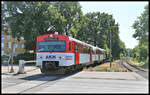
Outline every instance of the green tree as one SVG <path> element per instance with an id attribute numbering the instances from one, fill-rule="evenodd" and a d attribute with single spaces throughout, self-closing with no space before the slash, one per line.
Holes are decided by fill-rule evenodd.
<path id="1" fill-rule="evenodd" d="M 146 5 L 145 8 L 144 12 L 140 15 L 142 16 L 139 16 L 135 22 L 134 22 L 132 26 L 135 30 L 134 35 L 133 33 L 133 37 L 137 39 L 139 42 L 138 46 L 134 48 L 134 55 L 135 55 L 134 57 L 140 62 L 142 61 L 147 63 L 149 63 L 145 61 L 148 59 L 149 56 L 148 55 L 149 52 L 148 47 L 149 42 L 148 39 L 149 32 L 148 34 L 149 29 L 148 31 L 149 27 L 148 29 L 149 21 L 149 5 Z"/>
<path id="2" fill-rule="evenodd" d="M 63 34 L 63 28 L 65 25 L 64 23 L 66 22 L 65 18 L 59 13 L 55 7 L 53 7 L 51 2 L 34 2 L 36 1 L 28 2 L 13 2 L 7 1 L 9 2 L 4 2 L 6 9 L 5 13 L 7 13 L 6 22 L 8 23 L 8 27 L 11 29 L 13 38 L 14 37 L 17 36 L 19 41 L 19 39 L 22 35 L 26 41 L 25 44 L 26 51 L 27 50 L 35 50 L 36 46 L 36 37 L 39 35 L 45 34 L 52 33 L 52 34 L 57 31 L 59 34 Z"/>
<path id="3" fill-rule="evenodd" d="M 77 2 L 57 2 L 53 3 L 53 4 L 58 11 L 66 20 L 65 24 L 64 22 L 65 26 L 63 27 L 64 29 L 64 33 L 67 35 L 75 37 L 77 35 L 78 29 L 79 27 L 80 29 L 80 19 L 81 21 L 80 17 L 82 16 L 82 12 L 80 4 Z"/>
<path id="4" fill-rule="evenodd" d="M 120 53 L 124 51 L 125 50 L 125 46 L 123 42 L 120 40 L 119 35 L 119 25 L 118 23 L 116 24 L 114 19 L 113 19 L 112 15 L 108 15 L 107 13 L 93 12 L 94 13 L 90 13 L 84 14 L 86 15 L 82 17 L 81 24 L 80 33 L 79 31 L 77 35 L 77 39 L 78 39 L 98 47 L 106 49 L 107 53 L 108 56 L 110 52 L 110 33 L 111 31 L 112 48 L 112 55 L 114 59 L 116 59 L 120 57 Z"/>
<path id="5" fill-rule="evenodd" d="M 119 35 L 119 24 L 114 22 L 116 21 L 115 20 L 112 15 L 105 13 L 96 12 L 90 13 L 83 15 L 80 4 L 77 2 L 43 2 L 45 1 L 39 2 L 32 1 L 30 2 L 24 2 L 26 1 L 20 2 L 15 2 L 7 1 L 9 2 L 4 2 L 2 8 L 2 16 L 1 18 L 4 24 L 5 23 L 11 29 L 13 37 L 17 36 L 19 41 L 19 39 L 22 35 L 24 37 L 26 41 L 25 46 L 26 50 L 35 50 L 36 46 L 36 37 L 39 35 L 48 34 L 52 34 L 56 32 L 60 34 L 67 34 L 68 36 L 72 36 L 80 40 L 98 47 L 106 49 L 108 55 L 110 52 L 110 34 L 111 32 L 112 48 L 112 55 L 114 59 L 116 59 L 120 57 L 120 53 L 124 54 L 125 47 L 124 43 L 120 40 Z"/>

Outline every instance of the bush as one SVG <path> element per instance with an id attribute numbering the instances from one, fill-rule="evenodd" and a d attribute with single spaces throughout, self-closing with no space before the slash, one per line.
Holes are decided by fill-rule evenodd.
<path id="1" fill-rule="evenodd" d="M 9 59 L 9 56 L 4 55 L 2 56 L 1 57 L 1 64 L 5 59 Z"/>
<path id="2" fill-rule="evenodd" d="M 146 64 L 142 61 L 139 63 L 142 65 Z"/>
<path id="3" fill-rule="evenodd" d="M 144 69 L 148 69 L 149 65 L 148 67 L 149 63 L 148 56 L 145 62 L 143 62 L 144 64 L 140 67 L 146 68 Z"/>
<path id="4" fill-rule="evenodd" d="M 25 53 L 23 54 L 19 54 L 16 56 L 14 56 L 14 64 L 19 64 L 19 60 L 23 60 L 27 61 L 32 60 L 36 60 L 36 54 Z"/>

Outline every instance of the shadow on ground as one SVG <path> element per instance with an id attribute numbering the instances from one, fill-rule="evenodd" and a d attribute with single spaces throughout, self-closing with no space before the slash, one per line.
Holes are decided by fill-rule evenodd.
<path id="1" fill-rule="evenodd" d="M 26 76 L 22 78 L 19 78 L 23 80 L 34 81 L 34 80 L 37 81 L 49 81 L 49 78 L 51 78 L 50 82 L 51 81 L 53 81 L 65 78 L 73 75 L 78 73 L 82 71 L 82 69 L 68 74 L 42 74 L 42 73 L 28 76 Z M 103 62 L 99 64 L 93 64 L 87 67 L 87 68 L 92 67 L 94 67 L 101 64 L 104 64 L 104 62 Z M 17 76 L 21 74 L 15 74 L 12 76 Z M 47 76 L 48 78 L 46 78 Z M 45 77 L 45 78 L 44 79 L 44 77 Z"/>
<path id="2" fill-rule="evenodd" d="M 62 79 L 70 76 L 75 74 L 81 72 L 81 71 L 76 71 L 77 72 L 69 73 L 69 74 L 63 74 L 63 75 L 62 74 L 35 74 L 35 75 L 31 75 L 31 76 L 25 76 L 25 77 L 19 79 L 22 79 L 22 80 L 34 81 L 35 80 L 35 81 L 49 81 L 49 78 L 52 78 L 50 81 L 56 81 L 56 80 Z M 46 78 L 47 76 L 48 78 Z M 45 78 L 44 77 L 45 77 Z M 44 79 L 43 78 L 44 78 Z"/>

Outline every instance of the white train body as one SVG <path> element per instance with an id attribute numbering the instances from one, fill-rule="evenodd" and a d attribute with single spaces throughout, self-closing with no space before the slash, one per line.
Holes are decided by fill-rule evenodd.
<path id="1" fill-rule="evenodd" d="M 38 36 L 37 39 L 37 43 L 36 60 L 37 61 L 36 66 L 43 68 L 44 65 L 42 64 L 47 64 L 47 63 L 54 66 L 59 67 L 64 66 L 62 67 L 76 65 L 80 64 L 84 64 L 86 65 L 90 64 L 94 64 L 94 62 L 99 62 L 103 61 L 106 57 L 105 52 L 105 50 L 97 47 L 95 47 L 91 45 L 78 40 L 67 36 L 66 35 L 62 35 L 52 34 L 53 35 L 48 34 L 46 35 Z"/>

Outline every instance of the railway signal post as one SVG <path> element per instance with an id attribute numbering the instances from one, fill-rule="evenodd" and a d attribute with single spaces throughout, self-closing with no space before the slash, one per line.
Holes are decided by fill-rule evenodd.
<path id="1" fill-rule="evenodd" d="M 10 56 L 11 68 L 10 73 L 13 73 L 14 72 L 13 65 L 13 53 L 15 48 L 14 47 L 14 43 L 16 42 L 12 42 L 11 47 L 11 58 Z"/>
<path id="2" fill-rule="evenodd" d="M 112 67 L 111 60 L 112 62 L 111 57 L 112 59 L 111 50 L 112 50 L 111 47 L 111 30 L 110 33 L 110 72 Z"/>

